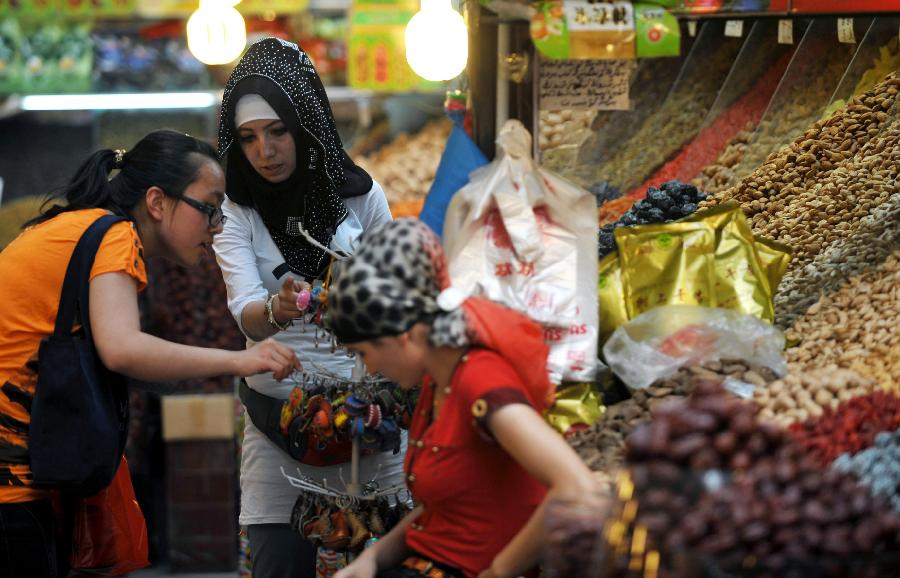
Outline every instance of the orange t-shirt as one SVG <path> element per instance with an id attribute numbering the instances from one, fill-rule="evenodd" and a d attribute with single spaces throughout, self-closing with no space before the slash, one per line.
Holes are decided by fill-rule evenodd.
<path id="1" fill-rule="evenodd" d="M 47 497 L 46 491 L 32 489 L 27 445 L 31 403 L 37 381 L 37 356 L 41 340 L 53 333 L 66 269 L 77 242 L 86 229 L 97 219 L 108 212 L 103 209 L 87 209 L 63 213 L 23 232 L 0 253 L 0 503 L 22 502 Z M 123 272 L 133 277 L 142 291 L 147 281 L 141 241 L 132 223 L 123 221 L 112 226 L 103 238 L 89 278 L 111 272 Z"/>

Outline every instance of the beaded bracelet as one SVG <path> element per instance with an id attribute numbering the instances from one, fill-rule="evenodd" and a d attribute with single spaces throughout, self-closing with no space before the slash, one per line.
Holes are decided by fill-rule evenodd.
<path id="1" fill-rule="evenodd" d="M 279 323 L 275 317 L 274 312 L 273 303 L 278 294 L 271 294 L 265 302 L 265 308 L 266 318 L 269 324 L 280 331 L 286 331 L 291 324 L 289 320 L 283 324 Z"/>

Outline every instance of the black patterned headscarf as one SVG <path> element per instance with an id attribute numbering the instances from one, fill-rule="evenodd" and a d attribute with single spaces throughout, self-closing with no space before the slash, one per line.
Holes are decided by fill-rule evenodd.
<path id="1" fill-rule="evenodd" d="M 328 247 L 337 228 L 347 215 L 347 209 L 341 199 L 366 194 L 372 189 L 372 178 L 350 160 L 343 148 L 323 85 L 309 57 L 296 44 L 275 38 L 266 38 L 251 45 L 233 71 L 225 87 L 219 125 L 218 154 L 220 159 L 227 157 L 226 180 L 227 194 L 232 201 L 257 210 L 290 269 L 300 275 L 313 278 L 320 276 L 329 262 L 327 254 L 321 247 Z M 236 136 L 235 109 L 240 98 L 247 94 L 259 94 L 276 111 L 294 138 L 297 152 L 297 164 L 294 174 L 284 183 L 270 184 L 254 170 L 239 146 L 233 146 Z M 311 242 L 304 234 L 305 231 L 317 244 Z"/>
<path id="2" fill-rule="evenodd" d="M 527 386 L 533 406 L 540 410 L 551 404 L 554 390 L 549 380 L 546 363 L 548 352 L 541 327 L 527 316 L 485 299 L 467 297 L 451 287 L 446 260 L 440 241 L 428 226 L 415 219 L 404 218 L 389 222 L 366 233 L 357 252 L 348 259 L 338 262 L 328 299 L 327 322 L 335 337 L 344 344 L 403 334 L 420 321 L 430 325 L 429 341 L 433 346 L 465 347 L 476 346 L 494 350 L 510 363 Z"/>

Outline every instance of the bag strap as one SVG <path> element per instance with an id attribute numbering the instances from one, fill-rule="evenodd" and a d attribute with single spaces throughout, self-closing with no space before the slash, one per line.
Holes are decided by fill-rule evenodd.
<path id="1" fill-rule="evenodd" d="M 110 227 L 116 223 L 129 220 L 125 217 L 114 215 L 104 215 L 92 223 L 81 236 L 70 259 L 63 284 L 54 332 L 54 337 L 65 337 L 71 333 L 77 310 L 87 339 L 91 340 L 89 317 L 89 287 L 90 273 L 98 250 L 103 238 Z"/>

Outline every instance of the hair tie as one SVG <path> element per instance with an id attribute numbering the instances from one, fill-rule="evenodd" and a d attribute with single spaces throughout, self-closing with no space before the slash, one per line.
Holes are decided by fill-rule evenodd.
<path id="1" fill-rule="evenodd" d="M 121 149 L 117 149 L 113 152 L 115 152 L 115 164 L 114 168 L 121 170 L 124 164 L 124 156 L 127 150 Z"/>

